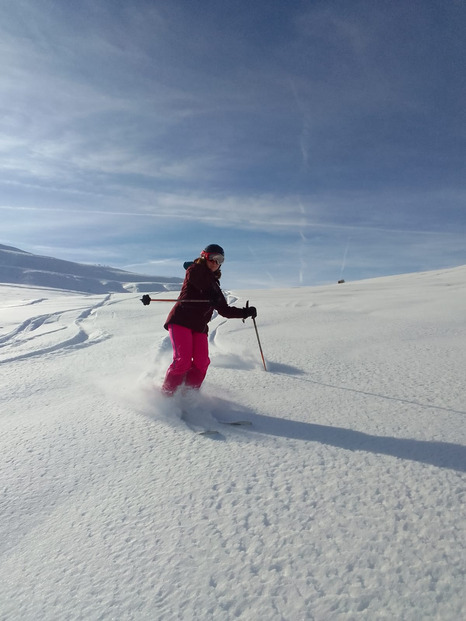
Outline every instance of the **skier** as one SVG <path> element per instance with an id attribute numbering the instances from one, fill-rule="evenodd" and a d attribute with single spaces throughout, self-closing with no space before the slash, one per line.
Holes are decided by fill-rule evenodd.
<path id="1" fill-rule="evenodd" d="M 208 353 L 208 324 L 215 308 L 221 316 L 228 318 L 238 318 L 257 317 L 256 307 L 239 308 L 228 305 L 220 288 L 221 266 L 224 261 L 224 249 L 216 244 L 210 244 L 201 252 L 200 257 L 187 264 L 186 274 L 178 300 L 170 312 L 164 326 L 168 330 L 173 348 L 173 361 L 167 371 L 161 392 L 170 397 L 183 383 L 189 388 L 198 390 L 204 380 L 210 361 Z M 183 302 L 183 300 L 207 300 L 203 302 Z"/>

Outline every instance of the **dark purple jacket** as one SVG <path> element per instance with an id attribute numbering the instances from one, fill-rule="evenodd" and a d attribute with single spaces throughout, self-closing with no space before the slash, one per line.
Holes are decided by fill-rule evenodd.
<path id="1" fill-rule="evenodd" d="M 203 263 L 194 263 L 187 269 L 186 274 L 178 300 L 170 312 L 164 326 L 167 330 L 169 324 L 175 324 L 183 326 L 200 333 L 208 333 L 208 323 L 211 319 L 214 309 L 221 315 L 227 318 L 244 318 L 244 313 L 243 309 L 228 306 L 220 287 L 219 281 L 211 270 Z M 209 300 L 206 302 L 183 302 L 184 299 L 193 300 Z"/>

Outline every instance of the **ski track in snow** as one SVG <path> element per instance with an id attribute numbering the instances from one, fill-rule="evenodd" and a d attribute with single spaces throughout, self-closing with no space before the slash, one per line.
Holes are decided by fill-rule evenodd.
<path id="1" fill-rule="evenodd" d="M 239 293 L 228 301 L 242 307 L 248 298 L 259 309 L 258 324 L 269 371 L 263 372 L 252 323 L 215 317 L 208 335 L 212 362 L 202 393 L 163 399 L 157 390 L 171 358 L 170 340 L 162 326 L 170 305 L 143 307 L 133 295 L 71 296 L 46 291 L 35 304 L 25 300 L 25 290 L 3 287 L 0 320 L 2 391 L 0 395 L 0 617 L 1 621 L 148 620 L 338 621 L 386 619 L 454 621 L 465 618 L 465 482 L 466 458 L 464 373 L 466 344 L 464 332 L 465 269 L 329 287 Z M 184 411 L 194 427 L 217 427 L 222 440 L 196 435 L 181 418 Z M 220 420 L 248 419 L 253 427 L 227 427 Z"/>
<path id="2" fill-rule="evenodd" d="M 106 334 L 98 331 L 89 333 L 83 326 L 86 319 L 102 306 L 110 302 L 111 294 L 106 296 L 86 309 L 70 309 L 29 317 L 7 334 L 0 336 L 0 363 L 5 363 L 62 351 L 67 349 L 83 347 L 95 344 L 107 338 Z M 40 304 L 48 300 L 43 298 L 24 305 Z M 18 350 L 22 352 L 15 355 L 10 354 Z"/>

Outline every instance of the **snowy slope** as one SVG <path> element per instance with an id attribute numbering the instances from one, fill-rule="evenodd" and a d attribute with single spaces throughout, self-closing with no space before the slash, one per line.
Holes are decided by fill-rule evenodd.
<path id="1" fill-rule="evenodd" d="M 461 268 L 313 288 L 233 292 L 228 301 L 242 307 L 248 298 L 259 310 L 257 322 L 268 367 L 263 370 L 252 323 L 216 317 L 210 328 L 211 367 L 200 396 L 163 400 L 156 392 L 172 353 L 162 325 L 171 305 L 157 302 L 145 307 L 131 294 L 92 295 L 0 285 L 0 480 L 0 620 L 76 620 L 315 620 L 386 619 L 455 621 L 464 618 L 466 433 L 465 356 L 466 267 Z M 199 436 L 181 420 L 181 409 L 188 410 L 191 421 L 220 431 L 217 437 Z M 229 428 L 216 419 L 249 419 L 253 427 Z"/>
<path id="2" fill-rule="evenodd" d="M 152 277 L 145 275 L 135 274 L 110 267 L 81 264 L 49 257 L 32 254 L 10 246 L 0 245 L 0 282 L 4 283 L 21 284 L 31 287 L 42 287 L 90 293 L 96 293 L 141 292 L 171 290 L 178 288 L 183 279 L 177 278 Z"/>

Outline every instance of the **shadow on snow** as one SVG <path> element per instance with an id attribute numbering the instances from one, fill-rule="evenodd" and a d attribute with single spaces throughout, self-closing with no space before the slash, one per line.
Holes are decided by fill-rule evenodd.
<path id="1" fill-rule="evenodd" d="M 225 414 L 221 417 L 225 420 L 246 419 L 252 423 L 252 427 L 246 427 L 248 432 L 318 443 L 353 451 L 362 451 L 391 456 L 396 458 L 420 462 L 442 468 L 446 468 L 466 473 L 466 446 L 452 443 L 380 436 L 371 435 L 363 432 L 350 429 L 297 421 L 259 414 L 230 402 L 218 399 L 218 410 Z"/>
<path id="2" fill-rule="evenodd" d="M 253 424 L 253 430 L 270 435 L 315 442 L 353 451 L 364 451 L 391 456 L 402 459 L 407 459 L 440 467 L 466 472 L 466 447 L 451 443 L 389 437 L 376 436 L 349 429 L 275 418 L 251 413 L 249 419 Z"/>

